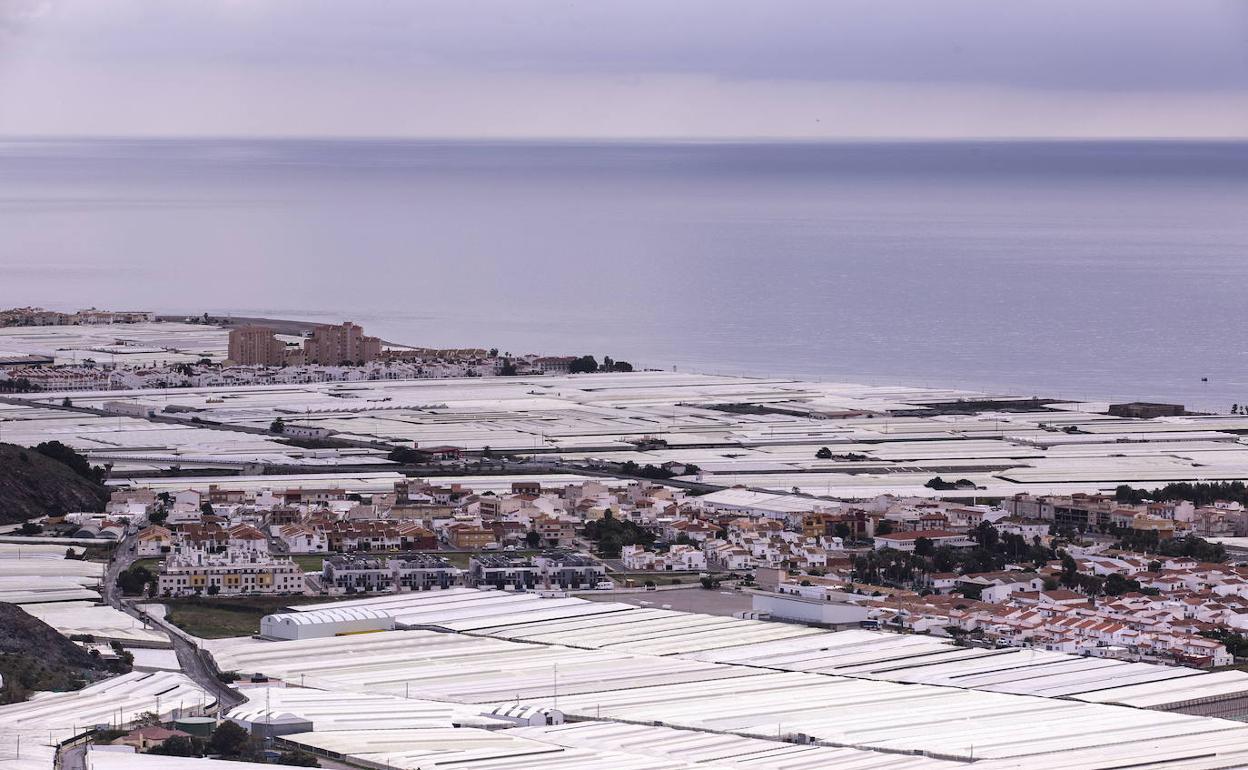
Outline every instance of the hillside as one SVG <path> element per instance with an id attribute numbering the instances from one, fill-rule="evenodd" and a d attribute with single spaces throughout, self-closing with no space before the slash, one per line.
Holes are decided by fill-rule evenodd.
<path id="1" fill-rule="evenodd" d="M 33 449 L 0 443 L 0 524 L 16 523 L 51 512 L 96 511 L 102 510 L 109 497 L 105 487 L 90 476 L 84 460 L 77 458 L 78 470 Z M 57 444 L 61 452 L 69 451 Z"/>
<path id="2" fill-rule="evenodd" d="M 0 603 L 0 673 L 4 681 L 0 691 L 0 704 L 25 700 L 31 691 L 42 690 L 59 691 L 77 689 L 89 682 L 101 678 L 109 673 L 109 666 L 60 634 L 42 621 L 28 614 L 16 605 Z M 114 663 L 113 670 L 123 670 L 128 667 Z"/>

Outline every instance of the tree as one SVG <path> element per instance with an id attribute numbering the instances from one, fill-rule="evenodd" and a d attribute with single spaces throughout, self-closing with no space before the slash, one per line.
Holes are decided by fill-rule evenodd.
<path id="1" fill-rule="evenodd" d="M 1070 588 L 1074 587 L 1077 581 L 1078 573 L 1078 566 L 1076 561 L 1069 553 L 1062 551 L 1060 556 L 1061 566 L 1061 582 L 1065 587 Z"/>
<path id="2" fill-rule="evenodd" d="M 43 530 L 42 526 L 36 523 L 29 521 L 22 524 L 18 531 L 18 535 L 31 536 L 40 534 Z"/>
<path id="3" fill-rule="evenodd" d="M 875 526 L 875 536 L 886 536 L 893 533 L 894 529 L 893 522 L 884 518 Z"/>
<path id="4" fill-rule="evenodd" d="M 62 406 L 68 408 L 73 406 L 72 402 L 69 397 L 65 397 L 62 401 Z"/>
<path id="5" fill-rule="evenodd" d="M 406 447 L 396 447 L 389 452 L 387 457 L 390 461 L 403 464 L 418 464 L 422 462 L 426 459 L 426 455 L 418 450 Z"/>
<path id="6" fill-rule="evenodd" d="M 309 767 L 320 767 L 319 761 L 312 755 L 306 752 L 295 750 L 282 752 L 277 758 L 276 763 L 281 765 Z"/>
<path id="7" fill-rule="evenodd" d="M 200 506 L 201 514 L 208 516 L 214 515 L 215 511 L 212 505 L 209 501 L 203 501 Z"/>
<path id="8" fill-rule="evenodd" d="M 1131 579 L 1126 577 L 1120 573 L 1113 573 L 1107 576 L 1103 586 L 1103 590 L 1106 595 L 1115 596 L 1119 596 L 1125 593 L 1140 591 L 1141 586 L 1138 580 Z"/>
<path id="9" fill-rule="evenodd" d="M 220 592 L 220 588 L 217 584 L 212 584 L 207 587 L 206 592 L 209 596 L 217 596 Z"/>
<path id="10" fill-rule="evenodd" d="M 608 533 L 598 540 L 598 548 L 599 552 L 602 556 L 613 557 L 618 557 L 622 550 L 623 544 L 619 535 L 612 533 Z"/>
<path id="11" fill-rule="evenodd" d="M 285 424 L 282 417 L 277 417 L 272 422 L 270 426 L 270 432 L 277 434 L 283 433 L 285 428 Z"/>
<path id="12" fill-rule="evenodd" d="M 569 373 L 589 373 L 596 372 L 600 369 L 597 360 L 591 355 L 585 355 L 577 358 L 572 361 L 569 366 Z"/>
<path id="13" fill-rule="evenodd" d="M 36 452 L 66 465 L 78 475 L 91 481 L 98 482 L 102 479 L 104 469 L 91 466 L 87 458 L 61 442 L 54 440 L 38 444 L 35 448 Z"/>
<path id="14" fill-rule="evenodd" d="M 1000 541 L 999 533 L 991 523 L 984 521 L 971 530 L 971 537 L 981 546 L 988 549 L 994 548 Z"/>
<path id="15" fill-rule="evenodd" d="M 116 581 L 117 586 L 127 595 L 141 595 L 148 585 L 155 582 L 155 575 L 145 567 L 137 565 L 132 566 L 118 574 Z"/>
<path id="16" fill-rule="evenodd" d="M 848 524 L 844 522 L 838 522 L 834 525 L 833 530 L 834 536 L 841 538 L 843 540 L 849 540 L 852 534 L 852 531 Z"/>
<path id="17" fill-rule="evenodd" d="M 534 530 L 529 530 L 525 536 L 525 541 L 529 548 L 536 548 L 540 545 L 541 538 L 540 534 Z"/>
<path id="18" fill-rule="evenodd" d="M 931 556 L 934 551 L 934 541 L 926 537 L 920 537 L 915 540 L 914 547 L 914 551 L 915 555 L 924 557 Z"/>
<path id="19" fill-rule="evenodd" d="M 817 459 L 832 459 L 832 452 L 829 447 L 823 446 L 814 454 Z"/>
<path id="20" fill-rule="evenodd" d="M 247 731 L 235 723 L 227 720 L 218 725 L 212 734 L 209 744 L 213 752 L 226 757 L 234 757 L 241 754 L 248 741 L 249 735 Z"/>
<path id="21" fill-rule="evenodd" d="M 205 745 L 202 739 L 192 736 L 172 736 L 164 741 L 159 745 L 149 749 L 148 754 L 182 757 L 202 757 L 205 752 Z"/>

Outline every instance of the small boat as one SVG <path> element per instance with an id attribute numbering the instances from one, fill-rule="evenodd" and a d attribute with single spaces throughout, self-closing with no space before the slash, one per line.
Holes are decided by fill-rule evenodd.
<path id="1" fill-rule="evenodd" d="M 1202 377 L 1201 380 L 1203 382 L 1208 382 L 1208 377 Z"/>

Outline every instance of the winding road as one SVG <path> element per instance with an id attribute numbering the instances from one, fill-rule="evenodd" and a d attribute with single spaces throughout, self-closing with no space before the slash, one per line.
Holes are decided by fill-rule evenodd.
<path id="1" fill-rule="evenodd" d="M 117 585 L 117 576 L 137 560 L 135 552 L 138 533 L 128 533 L 117 545 L 105 571 L 100 591 L 105 602 L 137 619 L 160 628 L 166 632 L 172 643 L 183 673 L 216 699 L 220 711 L 225 711 L 243 702 L 245 698 L 217 678 L 217 671 L 208 652 L 201 647 L 198 639 L 187 634 L 162 617 L 150 614 L 140 605 L 123 596 Z"/>

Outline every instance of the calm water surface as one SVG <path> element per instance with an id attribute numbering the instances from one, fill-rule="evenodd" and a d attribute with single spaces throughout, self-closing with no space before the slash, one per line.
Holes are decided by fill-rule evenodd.
<path id="1" fill-rule="evenodd" d="M 432 346 L 497 346 L 503 350 L 606 354 L 645 366 L 729 373 L 797 375 L 836 380 L 959 386 L 1068 397 L 1165 399 L 1223 410 L 1248 400 L 1248 333 L 1241 319 L 1248 280 L 1248 144 L 1224 143 L 680 144 L 490 144 L 410 142 L 222 141 L 0 141 L 0 305 L 89 306 L 356 320 L 388 339 Z"/>

